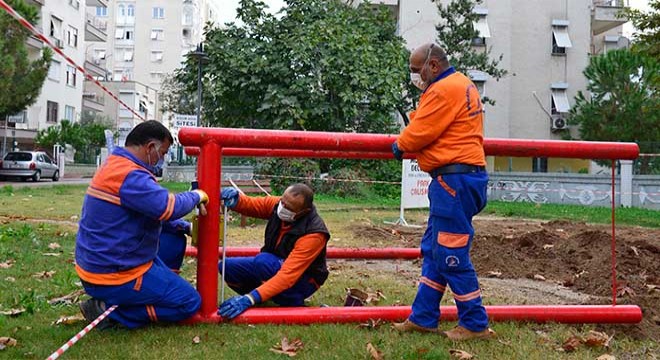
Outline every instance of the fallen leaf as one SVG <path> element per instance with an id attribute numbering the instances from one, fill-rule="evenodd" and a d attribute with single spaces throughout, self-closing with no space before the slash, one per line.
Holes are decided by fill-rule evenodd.
<path id="1" fill-rule="evenodd" d="M 548 334 L 540 330 L 537 330 L 536 333 L 539 337 L 539 338 L 537 341 L 537 342 L 542 344 L 544 343 L 548 343 L 552 342 Z"/>
<path id="2" fill-rule="evenodd" d="M 49 305 L 66 304 L 73 304 L 78 302 L 80 296 L 84 294 L 84 290 L 80 289 L 73 292 L 69 294 L 59 297 L 48 300 Z"/>
<path id="3" fill-rule="evenodd" d="M 605 333 L 591 330 L 588 334 L 584 340 L 584 344 L 590 347 L 605 347 L 608 343 L 610 337 Z"/>
<path id="4" fill-rule="evenodd" d="M 660 290 L 660 286 L 652 284 L 647 284 L 646 287 L 647 287 L 649 292 L 653 292 L 655 290 Z"/>
<path id="5" fill-rule="evenodd" d="M 73 221 L 78 220 L 78 216 L 76 215 L 74 215 L 70 217 L 70 221 L 71 220 Z"/>
<path id="6" fill-rule="evenodd" d="M 3 350 L 7 347 L 13 347 L 17 345 L 17 340 L 13 338 L 9 337 L 0 337 L 0 350 Z"/>
<path id="7" fill-rule="evenodd" d="M 635 254 L 635 256 L 639 256 L 639 252 L 637 248 L 635 246 L 631 246 L 631 248 Z"/>
<path id="8" fill-rule="evenodd" d="M 506 235 L 505 238 L 508 239 L 513 239 L 514 237 L 514 235 Z"/>
<path id="9" fill-rule="evenodd" d="M 290 341 L 285 337 L 283 337 L 280 344 L 276 344 L 269 350 L 276 353 L 283 354 L 287 355 L 291 357 L 296 356 L 298 350 L 302 349 L 304 346 L 303 342 L 297 338 Z"/>
<path id="10" fill-rule="evenodd" d="M 582 344 L 583 340 L 578 336 L 573 335 L 566 340 L 565 340 L 562 345 L 562 349 L 566 351 L 567 352 L 571 352 L 575 350 Z"/>
<path id="11" fill-rule="evenodd" d="M 10 259 L 5 261 L 1 263 L 0 264 L 0 268 L 2 269 L 6 269 L 12 267 L 15 261 L 12 259 Z"/>
<path id="12" fill-rule="evenodd" d="M 616 359 L 613 355 L 605 354 L 604 354 L 595 359 L 598 360 L 616 360 Z"/>
<path id="13" fill-rule="evenodd" d="M 364 328 L 372 330 L 373 329 L 377 329 L 382 326 L 385 322 L 380 319 L 370 319 L 365 323 L 360 323 L 359 326 L 360 328 Z"/>
<path id="14" fill-rule="evenodd" d="M 635 291 L 631 288 L 627 286 L 622 286 L 617 292 L 617 297 L 622 297 L 626 296 L 635 297 L 636 295 Z"/>
<path id="15" fill-rule="evenodd" d="M 500 277 L 502 274 L 502 272 L 496 271 L 489 271 L 487 274 L 487 276 L 492 277 Z"/>
<path id="16" fill-rule="evenodd" d="M 556 231 L 559 232 L 563 232 L 566 230 L 559 228 L 557 228 Z"/>
<path id="17" fill-rule="evenodd" d="M 42 272 L 39 272 L 34 274 L 33 277 L 43 279 L 50 278 L 57 272 L 55 271 L 46 271 Z"/>
<path id="18" fill-rule="evenodd" d="M 201 340 L 199 336 L 195 336 L 194 338 L 193 336 L 192 343 L 194 344 L 198 344 L 202 341 Z"/>
<path id="19" fill-rule="evenodd" d="M 17 280 L 13 277 L 9 276 L 7 277 L 3 280 L 10 282 L 14 282 Z"/>
<path id="20" fill-rule="evenodd" d="M 543 244 L 543 249 L 545 250 L 550 249 L 554 247 L 554 244 L 545 244 L 544 246 Z"/>
<path id="21" fill-rule="evenodd" d="M 60 253 L 42 253 L 43 256 L 45 256 L 58 257 L 62 254 Z"/>
<path id="22" fill-rule="evenodd" d="M 11 316 L 16 316 L 21 314 L 25 312 L 26 310 L 22 308 L 18 309 L 11 309 L 3 311 L 0 311 L 0 315 Z"/>
<path id="23" fill-rule="evenodd" d="M 536 280 L 545 281 L 546 279 L 545 277 L 539 274 L 535 274 L 533 278 Z"/>
<path id="24" fill-rule="evenodd" d="M 383 360 L 382 352 L 381 352 L 378 350 L 376 348 L 373 344 L 369 343 L 367 343 L 367 350 L 370 354 L 371 355 L 371 359 L 376 360 Z"/>
<path id="25" fill-rule="evenodd" d="M 59 319 L 52 323 L 52 325 L 56 326 L 61 325 L 69 325 L 74 324 L 80 322 L 86 321 L 83 315 L 82 314 L 78 314 L 76 315 L 70 316 L 66 316 L 62 315 Z"/>
<path id="26" fill-rule="evenodd" d="M 52 244 L 51 242 L 48 246 L 49 249 L 57 249 L 61 247 L 58 243 L 54 242 Z"/>
<path id="27" fill-rule="evenodd" d="M 461 360 L 468 360 L 473 359 L 473 355 L 465 351 L 456 349 L 449 349 L 449 353 L 453 358 Z"/>

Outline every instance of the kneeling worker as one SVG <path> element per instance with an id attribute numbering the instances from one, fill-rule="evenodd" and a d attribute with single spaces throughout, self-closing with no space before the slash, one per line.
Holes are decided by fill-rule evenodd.
<path id="1" fill-rule="evenodd" d="M 268 220 L 265 231 L 265 243 L 259 254 L 254 257 L 226 258 L 225 271 L 225 279 L 230 288 L 242 295 L 233 297 L 223 302 L 217 313 L 225 319 L 232 319 L 253 305 L 271 299 L 276 303 L 283 306 L 304 306 L 304 300 L 318 290 L 328 277 L 326 262 L 326 246 L 330 236 L 325 224 L 318 214 L 313 204 L 313 190 L 305 184 L 295 184 L 288 187 L 282 196 L 250 197 L 240 193 L 235 188 L 224 188 L 221 195 L 225 205 L 243 215 Z M 218 267 L 221 274 L 223 267 L 221 261 Z"/>

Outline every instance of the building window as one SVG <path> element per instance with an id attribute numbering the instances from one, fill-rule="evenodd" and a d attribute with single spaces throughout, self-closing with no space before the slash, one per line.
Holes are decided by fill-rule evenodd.
<path id="1" fill-rule="evenodd" d="M 571 48 L 572 46 L 568 31 L 568 26 L 569 22 L 566 20 L 552 20 L 552 29 L 553 33 L 552 40 L 552 55 L 566 55 L 566 48 Z"/>
<path id="2" fill-rule="evenodd" d="M 151 61 L 154 62 L 162 62 L 163 58 L 163 51 L 152 51 L 151 54 Z"/>
<path id="3" fill-rule="evenodd" d="M 129 40 L 133 40 L 134 31 L 132 30 L 126 30 L 124 33 L 124 39 Z"/>
<path id="4" fill-rule="evenodd" d="M 128 50 L 124 52 L 124 58 L 123 56 L 124 61 L 128 62 L 132 62 L 133 60 L 133 51 Z"/>
<path id="5" fill-rule="evenodd" d="M 538 158 L 540 157 L 536 157 L 532 158 L 532 172 L 537 173 L 547 173 L 548 165 L 548 159 L 544 157 Z"/>
<path id="6" fill-rule="evenodd" d="M 477 88 L 477 89 L 479 93 L 482 98 L 485 96 L 485 81 L 479 81 L 473 80 L 473 82 Z"/>
<path id="7" fill-rule="evenodd" d="M 59 82 L 60 81 L 60 77 L 61 65 L 59 61 L 55 61 L 53 60 L 49 68 L 48 73 L 48 78 L 55 81 Z"/>
<path id="8" fill-rule="evenodd" d="M 67 44 L 73 47 L 77 47 L 78 41 L 78 31 L 75 27 L 69 26 L 67 33 Z"/>
<path id="9" fill-rule="evenodd" d="M 107 7 L 102 7 L 96 7 L 96 16 L 101 17 L 106 17 L 108 16 Z"/>
<path id="10" fill-rule="evenodd" d="M 69 86 L 75 87 L 76 85 L 76 68 L 72 66 L 68 65 L 67 64 L 66 71 L 66 84 Z"/>
<path id="11" fill-rule="evenodd" d="M 161 83 L 164 77 L 164 73 L 159 71 L 155 71 L 150 73 L 151 79 L 152 82 L 157 83 Z"/>
<path id="12" fill-rule="evenodd" d="M 124 5 L 123 4 L 119 4 L 118 6 L 118 10 L 117 15 L 119 17 L 125 17 L 126 15 L 126 9 Z"/>
<path id="13" fill-rule="evenodd" d="M 47 117 L 46 121 L 52 123 L 56 123 L 58 119 L 58 103 L 50 101 L 47 101 Z"/>
<path id="14" fill-rule="evenodd" d="M 119 97 L 122 102 L 128 106 L 134 107 L 135 105 L 135 97 L 133 92 L 120 92 Z M 120 118 L 133 117 L 133 113 L 127 108 L 120 104 L 119 106 L 118 115 Z"/>
<path id="15" fill-rule="evenodd" d="M 483 8 L 476 8 L 472 11 L 479 16 L 478 20 L 473 22 L 473 27 L 478 33 L 477 37 L 482 38 L 490 38 L 491 35 L 487 19 L 488 10 Z"/>
<path id="16" fill-rule="evenodd" d="M 164 31 L 161 29 L 152 29 L 151 32 L 151 40 L 160 41 L 162 41 L 164 38 Z"/>
<path id="17" fill-rule="evenodd" d="M 130 4 L 127 7 L 127 16 L 130 17 L 134 17 L 135 15 L 135 10 L 134 5 Z"/>
<path id="18" fill-rule="evenodd" d="M 65 105 L 65 110 L 64 119 L 68 120 L 72 122 L 75 120 L 75 108 L 71 106 Z"/>
<path id="19" fill-rule="evenodd" d="M 155 19 L 164 19 L 164 8 L 162 7 L 153 7 L 152 12 L 152 18 Z"/>
<path id="20" fill-rule="evenodd" d="M 95 49 L 94 52 L 94 62 L 97 64 L 99 64 L 101 60 L 105 60 L 106 58 L 106 50 L 102 49 Z"/>
<path id="21" fill-rule="evenodd" d="M 51 17 L 50 27 L 49 36 L 55 39 L 59 39 L 61 38 L 62 30 L 62 20 L 59 19 L 54 17 Z"/>
<path id="22" fill-rule="evenodd" d="M 553 84 L 552 88 L 551 105 L 551 114 L 556 115 L 554 114 L 568 113 L 570 110 L 570 106 L 568 98 L 566 91 L 568 86 L 564 84 Z"/>
<path id="23" fill-rule="evenodd" d="M 472 37 L 471 44 L 473 46 L 478 46 L 482 47 L 486 46 L 486 38 L 484 37 L 474 37 L 473 39 Z"/>
<path id="24" fill-rule="evenodd" d="M 80 6 L 80 4 L 79 0 L 69 0 L 69 5 L 73 7 L 74 9 L 78 10 Z"/>

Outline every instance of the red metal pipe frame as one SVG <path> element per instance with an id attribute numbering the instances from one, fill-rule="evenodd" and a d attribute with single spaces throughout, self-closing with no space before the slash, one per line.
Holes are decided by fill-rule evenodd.
<path id="1" fill-rule="evenodd" d="M 235 318 L 231 323 L 264 324 L 298 324 L 366 322 L 372 319 L 379 319 L 383 321 L 401 321 L 407 319 L 411 312 L 411 306 L 363 306 L 361 307 L 304 307 L 252 308 Z M 617 306 L 605 305 L 495 305 L 485 307 L 490 321 L 518 321 L 553 322 L 570 324 L 585 323 L 637 323 L 641 321 L 642 317 L 641 309 L 634 305 L 621 305 Z M 453 306 L 441 306 L 441 321 L 457 321 L 457 308 Z M 218 314 L 208 318 L 202 318 L 197 314 L 190 322 L 200 322 L 217 323 L 224 321 Z"/>
<path id="2" fill-rule="evenodd" d="M 327 258 L 338 259 L 417 259 L 421 257 L 421 252 L 419 248 L 337 248 L 329 247 L 326 252 Z M 226 257 L 249 257 L 256 256 L 260 251 L 260 247 L 228 247 L 226 250 Z M 198 257 L 198 250 L 196 247 L 187 246 L 185 256 Z M 217 251 L 222 252 L 222 246 Z"/>
<path id="3" fill-rule="evenodd" d="M 292 152 L 289 156 L 310 157 L 321 154 L 331 157 L 345 158 L 347 152 L 362 156 L 378 153 L 387 154 L 386 158 L 391 158 L 390 147 L 396 135 L 315 132 L 218 128 L 182 128 L 179 132 L 179 141 L 185 146 L 201 147 L 198 165 L 200 188 L 208 192 L 210 199 L 219 199 L 221 172 L 213 169 L 221 169 L 222 148 L 227 148 L 229 156 L 233 148 L 241 148 L 236 153 L 260 156 L 269 151 L 290 150 L 307 150 L 312 152 Z M 633 143 L 538 140 L 508 139 L 484 139 L 484 148 L 487 155 L 526 157 L 550 157 L 604 159 L 636 159 L 639 154 L 639 147 Z M 216 268 L 220 256 L 216 244 L 219 232 L 219 223 L 210 219 L 219 219 L 220 211 L 219 201 L 212 201 L 207 206 L 208 216 L 200 218 L 199 254 L 197 271 L 198 287 L 202 300 L 201 311 L 192 318 L 191 322 L 214 322 L 222 320 L 216 314 L 218 284 Z M 641 310 L 635 306 L 612 306 L 602 307 L 579 306 L 575 308 L 563 306 L 534 306 L 530 307 L 502 306 L 497 308 L 504 309 L 501 315 L 491 310 L 493 319 L 583 322 L 599 321 L 606 322 L 641 322 Z M 295 314 L 310 311 L 311 315 L 307 320 L 300 318 L 301 321 L 320 322 L 318 309 L 281 308 L 276 310 L 268 310 L 268 321 L 274 321 L 273 311 L 278 315 L 283 314 L 282 323 L 297 323 Z M 331 322 L 346 321 L 361 321 L 360 316 L 349 314 L 355 311 L 342 307 Z M 371 318 L 382 318 L 384 309 L 368 307 L 377 311 Z M 254 309 L 245 313 L 246 321 L 251 321 L 247 314 L 256 314 L 263 309 Z M 451 307 L 445 310 L 445 314 L 451 314 Z M 613 273 L 613 289 L 615 289 L 615 274 Z M 397 315 L 400 320 L 407 316 Z"/>

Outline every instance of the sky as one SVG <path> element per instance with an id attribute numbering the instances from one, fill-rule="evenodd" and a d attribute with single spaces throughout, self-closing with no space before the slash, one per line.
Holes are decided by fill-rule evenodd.
<path id="1" fill-rule="evenodd" d="M 221 23 L 229 22 L 234 20 L 236 15 L 236 9 L 239 3 L 239 0 L 214 0 L 218 5 L 221 13 L 220 15 Z M 645 11 L 650 11 L 649 0 L 628 0 L 631 8 L 639 9 Z M 272 12 L 278 11 L 284 4 L 284 0 L 263 0 L 270 8 Z M 630 23 L 626 23 L 623 28 L 623 35 L 630 38 L 634 30 L 634 29 Z"/>

